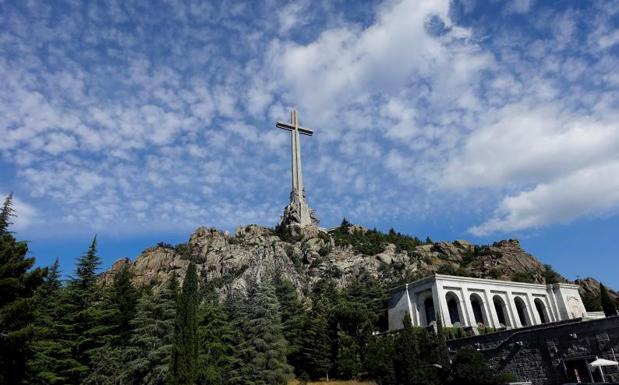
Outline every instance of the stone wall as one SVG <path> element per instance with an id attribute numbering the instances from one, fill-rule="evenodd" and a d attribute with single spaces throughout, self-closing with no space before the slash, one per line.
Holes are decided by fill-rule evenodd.
<path id="1" fill-rule="evenodd" d="M 505 331 L 448 341 L 449 349 L 453 352 L 466 347 L 471 347 L 482 351 L 493 368 L 499 372 L 510 372 L 517 376 L 520 381 L 530 381 L 535 385 L 560 384 L 575 382 L 574 370 L 578 370 L 582 382 L 590 382 L 590 376 L 586 369 L 586 362 L 599 358 L 615 360 L 615 355 L 619 354 L 619 316 L 590 321 L 570 320 L 563 322 Z M 607 382 L 611 379 L 619 383 L 619 370 L 615 367 L 605 367 L 604 372 Z M 599 372 L 594 374 L 594 380 L 599 380 Z"/>

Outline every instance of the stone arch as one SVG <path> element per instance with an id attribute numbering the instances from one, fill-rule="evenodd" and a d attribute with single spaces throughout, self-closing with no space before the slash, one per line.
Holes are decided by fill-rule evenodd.
<path id="1" fill-rule="evenodd" d="M 531 326 L 532 324 L 527 307 L 524 301 L 521 297 L 514 297 L 514 302 L 516 309 L 517 315 L 521 325 L 524 326 Z"/>
<path id="2" fill-rule="evenodd" d="M 540 298 L 537 298 L 534 300 L 534 304 L 540 320 L 542 324 L 544 324 L 550 322 L 550 318 L 549 318 L 546 306 Z"/>
<path id="3" fill-rule="evenodd" d="M 446 293 L 445 297 L 447 304 L 449 319 L 451 325 L 456 326 L 461 326 L 463 323 L 463 315 L 460 308 L 460 301 L 458 297 L 455 293 L 450 291 L 451 292 Z"/>
<path id="4" fill-rule="evenodd" d="M 508 314 L 507 307 L 504 300 L 498 295 L 493 296 L 493 303 L 496 313 L 499 324 L 498 326 L 501 327 L 511 326 Z"/>
<path id="5" fill-rule="evenodd" d="M 473 313 L 475 324 L 478 326 L 485 326 L 489 325 L 488 318 L 487 314 L 485 310 L 484 303 L 480 295 L 476 293 L 472 293 L 469 297 Z"/>

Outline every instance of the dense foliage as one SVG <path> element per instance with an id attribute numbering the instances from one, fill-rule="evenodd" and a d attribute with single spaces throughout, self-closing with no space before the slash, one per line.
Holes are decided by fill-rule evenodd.
<path id="1" fill-rule="evenodd" d="M 463 384 L 475 371 L 495 382 L 482 357 L 472 354 L 455 359 L 452 377 L 445 340 L 460 332 L 440 329 L 436 335 L 422 329 L 407 328 L 402 333 L 376 336 L 375 331 L 385 329 L 388 289 L 398 283 L 398 278 L 376 280 L 362 270 L 345 288 L 336 287 L 336 281 L 328 273 L 301 297 L 293 284 L 276 271 L 266 271 L 248 282 L 244 290 L 234 290 L 227 279 L 211 279 L 189 259 L 182 287 L 174 274 L 159 286 L 138 289 L 133 285 L 130 269 L 122 268 L 104 285 L 99 275 L 100 263 L 96 236 L 85 253 L 77 259 L 75 272 L 63 283 L 57 261 L 49 270 L 33 268 L 34 258 L 26 258 L 27 244 L 15 240 L 8 230 L 12 211 L 9 196 L 0 216 L 0 384 L 189 385 L 285 385 L 293 377 L 307 380 L 322 378 L 375 378 L 381 384 Z M 361 235 L 341 229 L 338 240 L 372 253 L 371 244 L 394 243 L 406 252 L 422 241 L 390 231 L 387 235 L 374 231 Z"/>
<path id="2" fill-rule="evenodd" d="M 395 245 L 398 252 L 406 252 L 410 255 L 416 246 L 426 243 L 433 243 L 428 237 L 424 243 L 418 238 L 399 233 L 392 229 L 387 233 L 383 233 L 375 229 L 369 230 L 354 229 L 350 223 L 344 218 L 340 226 L 331 233 L 337 245 L 351 245 L 357 252 L 367 255 L 375 255 L 385 251 L 386 244 L 390 243 Z"/>
<path id="3" fill-rule="evenodd" d="M 18 384 L 25 378 L 27 361 L 31 356 L 30 344 L 33 338 L 34 332 L 33 322 L 36 315 L 36 291 L 41 285 L 46 274 L 46 269 L 32 269 L 35 259 L 27 256 L 28 250 L 27 242 L 18 242 L 9 231 L 10 219 L 13 214 L 11 194 L 6 199 L 0 212 L 0 384 Z"/>

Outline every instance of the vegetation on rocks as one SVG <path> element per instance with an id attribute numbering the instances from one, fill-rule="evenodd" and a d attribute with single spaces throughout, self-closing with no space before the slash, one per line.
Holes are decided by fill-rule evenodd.
<path id="1" fill-rule="evenodd" d="M 136 385 L 285 384 L 295 377 L 304 381 L 330 378 L 351 379 L 375 379 L 378 384 L 436 384 L 499 383 L 504 380 L 489 371 L 484 358 L 475 352 L 459 353 L 450 365 L 445 340 L 462 336 L 462 328 L 438 329 L 436 334 L 423 329 L 408 328 L 401 333 L 375 334 L 386 329 L 386 313 L 390 288 L 440 271 L 480 277 L 524 278 L 534 282 L 563 282 L 563 278 L 522 250 L 517 241 L 503 241 L 484 246 L 469 245 L 467 241 L 443 242 L 422 242 L 417 238 L 390 231 L 386 233 L 361 228 L 345 221 L 330 233 L 314 227 L 273 230 L 254 225 L 239 228 L 234 236 L 214 229 L 198 228 L 187 242 L 175 247 L 164 244 L 144 251 L 135 261 L 122 259 L 101 274 L 96 237 L 78 260 L 70 279 L 62 281 L 57 262 L 48 270 L 33 268 L 35 259 L 27 257 L 27 244 L 17 241 L 9 231 L 12 210 L 9 196 L 0 213 L 0 292 L 0 383 Z M 598 293 L 595 301 L 609 313 L 616 294 L 591 281 L 585 281 L 586 293 Z"/>

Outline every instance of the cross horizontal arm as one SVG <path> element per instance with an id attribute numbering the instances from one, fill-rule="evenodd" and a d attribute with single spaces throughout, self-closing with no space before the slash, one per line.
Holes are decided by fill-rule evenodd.
<path id="1" fill-rule="evenodd" d="M 295 127 L 289 123 L 277 122 L 276 127 L 290 131 L 294 130 Z M 299 131 L 300 133 L 305 135 L 312 136 L 314 131 L 308 128 L 300 127 L 296 127 Z"/>

